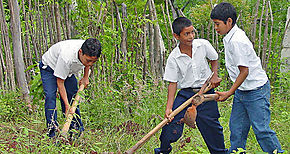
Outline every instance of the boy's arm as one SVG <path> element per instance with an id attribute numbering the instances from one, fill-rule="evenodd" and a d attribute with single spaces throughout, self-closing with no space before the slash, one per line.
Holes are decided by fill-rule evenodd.
<path id="1" fill-rule="evenodd" d="M 177 83 L 175 82 L 170 82 L 168 86 L 168 91 L 167 102 L 165 114 L 165 118 L 168 118 L 170 122 L 173 120 L 173 116 L 172 118 L 169 118 L 169 116 L 172 111 L 173 104 L 175 96 L 177 89 Z"/>
<path id="2" fill-rule="evenodd" d="M 236 80 L 232 86 L 229 91 L 223 92 L 216 92 L 219 96 L 218 101 L 224 101 L 232 95 L 233 95 L 236 89 L 238 89 L 238 88 L 244 81 L 248 75 L 249 69 L 248 71 L 248 67 L 242 66 L 238 66 L 240 72 Z"/>
<path id="3" fill-rule="evenodd" d="M 67 96 L 66 89 L 64 85 L 64 81 L 66 81 L 62 79 L 57 77 L 57 86 L 61 97 L 64 102 L 65 106 L 65 114 L 67 114 L 69 107 L 70 109 L 70 104 L 69 104 Z"/>
<path id="4" fill-rule="evenodd" d="M 211 69 L 213 73 L 214 72 L 213 76 L 210 82 L 211 82 L 211 83 L 213 87 L 214 88 L 219 86 L 221 81 L 222 81 L 222 79 L 218 77 L 218 61 L 216 60 L 212 60 L 210 61 L 211 65 Z"/>
<path id="5" fill-rule="evenodd" d="M 79 87 L 82 83 L 83 84 L 85 85 L 85 89 L 89 83 L 89 72 L 90 66 L 88 66 L 84 68 L 84 74 L 83 78 L 79 81 Z"/>

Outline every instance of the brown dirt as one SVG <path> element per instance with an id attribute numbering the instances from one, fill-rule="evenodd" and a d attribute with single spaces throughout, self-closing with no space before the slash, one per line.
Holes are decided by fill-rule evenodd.
<path id="1" fill-rule="evenodd" d="M 130 120 L 128 121 L 127 121 L 118 126 L 114 127 L 114 130 L 115 128 L 117 132 L 121 132 L 120 131 L 127 134 L 132 134 L 130 135 L 136 136 L 137 134 L 140 135 L 140 131 L 144 129 L 145 128 L 141 125 L 134 122 Z M 144 132 L 142 132 L 141 135 L 144 135 Z"/>

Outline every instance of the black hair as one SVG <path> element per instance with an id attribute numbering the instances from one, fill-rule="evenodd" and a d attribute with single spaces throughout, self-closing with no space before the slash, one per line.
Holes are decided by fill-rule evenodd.
<path id="1" fill-rule="evenodd" d="M 94 38 L 90 38 L 86 40 L 85 41 L 82 45 L 81 50 L 82 48 L 82 53 L 87 55 L 91 57 L 95 57 L 99 58 L 101 53 L 101 45 L 100 41 Z"/>
<path id="2" fill-rule="evenodd" d="M 183 29 L 183 28 L 191 26 L 192 24 L 191 20 L 190 20 L 185 17 L 179 17 L 175 19 L 172 24 L 173 32 L 178 35 L 180 35 L 180 34 Z"/>
<path id="3" fill-rule="evenodd" d="M 232 21 L 232 26 L 234 26 L 236 22 L 237 18 L 237 15 L 235 7 L 231 4 L 226 2 L 223 2 L 215 6 L 211 12 L 211 16 L 210 14 L 211 19 L 217 19 L 222 21 L 226 24 L 228 18 L 231 18 L 233 22 Z"/>

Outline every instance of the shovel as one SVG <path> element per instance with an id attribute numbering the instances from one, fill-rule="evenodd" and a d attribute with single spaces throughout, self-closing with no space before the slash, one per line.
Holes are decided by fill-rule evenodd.
<path id="1" fill-rule="evenodd" d="M 213 72 L 205 82 L 199 91 L 199 92 L 194 95 L 172 112 L 169 116 L 169 118 L 171 118 L 178 114 L 180 112 L 191 103 L 192 103 L 194 99 L 194 105 L 198 106 L 200 104 L 205 101 L 215 100 L 218 98 L 218 94 L 208 94 L 204 95 L 204 93 L 205 93 L 211 89 L 212 89 L 212 85 L 211 85 L 210 81 L 213 75 Z M 153 129 L 147 134 L 130 149 L 125 152 L 127 154 L 132 154 L 138 149 L 142 146 L 157 132 L 165 125 L 169 122 L 168 118 L 166 118 Z"/>

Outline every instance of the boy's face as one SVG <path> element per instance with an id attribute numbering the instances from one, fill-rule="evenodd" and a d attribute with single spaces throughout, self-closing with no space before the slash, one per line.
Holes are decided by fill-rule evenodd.
<path id="1" fill-rule="evenodd" d="M 214 25 L 214 27 L 217 33 L 221 35 L 225 35 L 226 34 L 231 30 L 232 26 L 232 19 L 230 18 L 229 17 L 226 23 L 226 24 L 221 20 L 217 19 L 213 19 Z"/>
<path id="2" fill-rule="evenodd" d="M 192 26 L 187 27 L 183 28 L 180 34 L 181 35 L 178 35 L 174 33 L 174 37 L 181 42 L 180 43 L 180 44 L 188 46 L 191 46 L 192 45 L 192 41 L 194 40 L 195 35 L 194 31 L 194 27 Z"/>
<path id="3" fill-rule="evenodd" d="M 85 54 L 83 54 L 81 48 L 79 51 L 79 58 L 82 64 L 87 67 L 90 66 L 91 66 L 96 62 L 98 58 L 95 56 L 96 57 L 92 56 L 89 56 Z"/>

